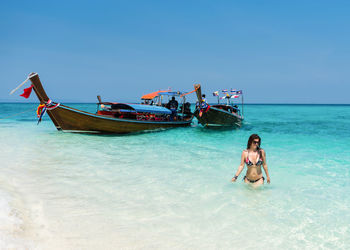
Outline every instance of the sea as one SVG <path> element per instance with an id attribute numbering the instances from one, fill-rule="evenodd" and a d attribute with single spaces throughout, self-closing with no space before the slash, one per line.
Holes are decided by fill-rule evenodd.
<path id="1" fill-rule="evenodd" d="M 38 126 L 36 115 L 36 103 L 0 103 L 0 249 L 350 249 L 350 105 L 244 105 L 245 121 L 241 129 L 205 129 L 194 119 L 192 126 L 161 131 L 122 135 L 97 135 L 58 132 L 47 115 Z M 255 132 L 262 138 L 261 148 L 265 149 L 271 182 L 257 188 L 242 181 L 246 167 L 235 183 L 230 182 L 239 165 L 242 151 L 246 148 L 248 137 Z M 89 112 L 96 112 L 96 104 L 66 104 Z"/>

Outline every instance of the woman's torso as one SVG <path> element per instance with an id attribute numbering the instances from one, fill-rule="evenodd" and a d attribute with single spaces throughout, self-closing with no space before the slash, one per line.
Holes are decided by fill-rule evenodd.
<path id="1" fill-rule="evenodd" d="M 262 172 L 261 167 L 263 163 L 262 154 L 261 150 L 254 152 L 247 150 L 245 162 L 247 166 L 247 168 L 246 177 L 251 180 L 256 180 L 262 177 Z"/>

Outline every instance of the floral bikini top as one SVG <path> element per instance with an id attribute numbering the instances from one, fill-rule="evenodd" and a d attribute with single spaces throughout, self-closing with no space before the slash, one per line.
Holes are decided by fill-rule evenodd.
<path id="1" fill-rule="evenodd" d="M 249 152 L 247 149 L 248 154 L 245 163 L 246 161 L 247 166 L 251 166 L 253 165 L 260 166 L 264 163 L 263 162 L 261 158 L 261 151 L 259 150 L 258 154 L 258 158 L 255 165 L 249 158 Z"/>

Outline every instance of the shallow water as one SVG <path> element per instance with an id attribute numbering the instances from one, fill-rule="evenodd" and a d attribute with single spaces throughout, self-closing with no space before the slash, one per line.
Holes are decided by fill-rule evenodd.
<path id="1" fill-rule="evenodd" d="M 2 112 L 0 116 L 0 220 L 0 248 L 31 249 L 130 249 L 150 248 L 163 249 L 231 249 L 235 247 L 242 249 L 263 248 L 275 249 L 286 248 L 346 248 L 350 243 L 350 183 L 350 156 L 350 106 L 316 105 L 245 105 L 245 124 L 241 130 L 216 130 L 204 129 L 195 122 L 192 127 L 172 129 L 165 131 L 119 136 L 101 136 L 58 132 L 47 117 L 37 127 L 35 113 L 36 104 L 0 104 Z M 241 152 L 246 146 L 248 136 L 257 132 L 262 138 L 262 147 L 266 150 L 271 183 L 255 189 L 242 182 L 243 172 L 235 184 L 230 181 L 239 164 Z M 77 108 L 94 112 L 96 104 L 71 104 Z M 23 111 L 27 112 L 12 116 Z"/>

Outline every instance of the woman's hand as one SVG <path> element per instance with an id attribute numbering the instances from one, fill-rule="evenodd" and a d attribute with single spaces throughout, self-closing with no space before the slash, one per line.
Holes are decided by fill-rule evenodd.
<path id="1" fill-rule="evenodd" d="M 265 178 L 267 179 L 267 183 L 270 184 L 270 177 Z"/>
<path id="2" fill-rule="evenodd" d="M 237 178 L 236 176 L 234 177 L 233 177 L 231 181 L 234 182 L 236 182 Z"/>

